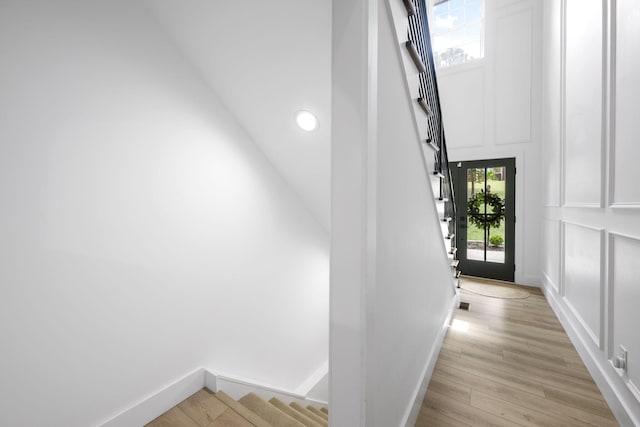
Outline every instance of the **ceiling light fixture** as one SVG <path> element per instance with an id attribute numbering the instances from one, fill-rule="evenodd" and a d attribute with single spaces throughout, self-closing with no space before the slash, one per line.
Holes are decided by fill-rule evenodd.
<path id="1" fill-rule="evenodd" d="M 307 111 L 298 111 L 296 118 L 296 122 L 300 128 L 306 131 L 314 131 L 318 126 L 318 121 L 317 117 L 313 114 Z"/>

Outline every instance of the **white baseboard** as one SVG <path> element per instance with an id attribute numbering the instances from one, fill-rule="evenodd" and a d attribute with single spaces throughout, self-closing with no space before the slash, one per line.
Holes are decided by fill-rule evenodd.
<path id="1" fill-rule="evenodd" d="M 148 423 L 193 394 L 202 389 L 205 385 L 205 370 L 200 368 L 139 402 L 102 424 L 101 427 L 139 427 Z"/>
<path id="2" fill-rule="evenodd" d="M 450 306 L 439 333 L 435 340 L 422 372 L 421 379 L 413 394 L 413 398 L 402 419 L 401 426 L 410 427 L 414 426 L 416 422 L 431 378 L 445 337 L 455 309 L 459 306 L 460 302 L 459 294 L 457 291 L 451 300 Z"/>
<path id="3" fill-rule="evenodd" d="M 100 425 L 104 427 L 139 427 L 148 423 L 179 403 L 203 388 L 206 387 L 215 392 L 223 391 L 235 399 L 239 399 L 246 394 L 252 392 L 267 400 L 275 397 L 286 403 L 296 402 L 304 406 L 311 404 L 318 408 L 328 407 L 327 402 L 320 401 L 297 393 L 281 389 L 277 387 L 242 378 L 215 372 L 204 368 L 200 368 L 133 405 L 129 408 Z"/>
<path id="4" fill-rule="evenodd" d="M 640 420 L 637 412 L 630 409 L 635 403 L 624 397 L 629 393 L 624 384 L 620 384 L 611 376 L 609 362 L 599 362 L 603 358 L 596 355 L 591 348 L 595 345 L 590 337 L 584 336 L 580 331 L 579 321 L 573 317 L 571 310 L 557 293 L 553 284 L 545 280 L 541 288 L 546 298 L 565 330 L 614 415 L 621 426 L 640 426 Z"/>
<path id="5" fill-rule="evenodd" d="M 327 360 L 295 390 L 296 393 L 302 395 L 308 395 L 311 390 L 329 373 L 329 361 Z"/>
<path id="6" fill-rule="evenodd" d="M 524 274 L 522 275 L 516 275 L 515 280 L 516 278 L 515 283 L 517 284 L 534 287 L 540 288 L 542 287 L 541 282 L 540 276 L 536 275 L 530 275 Z"/>
<path id="7" fill-rule="evenodd" d="M 317 407 L 328 407 L 328 403 L 323 401 L 310 398 L 305 395 L 299 394 L 294 391 L 285 390 L 275 386 L 258 382 L 248 379 L 207 370 L 205 383 L 206 387 L 215 392 L 219 391 L 223 391 L 235 399 L 239 399 L 246 394 L 252 392 L 267 400 L 275 397 L 286 403 L 296 402 L 304 406 L 311 404 Z"/>

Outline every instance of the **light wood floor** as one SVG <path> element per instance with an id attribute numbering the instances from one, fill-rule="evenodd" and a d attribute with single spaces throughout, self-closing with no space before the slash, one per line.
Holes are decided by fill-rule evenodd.
<path id="1" fill-rule="evenodd" d="M 469 311 L 456 310 L 453 319 L 463 327 L 468 325 L 468 330 L 449 329 L 422 407 L 416 426 L 563 426 L 619 426 L 609 408 L 539 288 L 529 288 L 531 296 L 525 299 L 497 299 L 462 291 L 462 301 L 470 303 Z"/>

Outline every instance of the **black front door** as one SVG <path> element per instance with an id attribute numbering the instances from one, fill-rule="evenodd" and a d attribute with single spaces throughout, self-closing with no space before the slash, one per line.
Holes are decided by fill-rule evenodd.
<path id="1" fill-rule="evenodd" d="M 450 164 L 456 198 L 458 218 L 456 234 L 458 247 L 459 270 L 468 275 L 510 281 L 514 281 L 515 217 L 515 158 L 456 162 Z"/>

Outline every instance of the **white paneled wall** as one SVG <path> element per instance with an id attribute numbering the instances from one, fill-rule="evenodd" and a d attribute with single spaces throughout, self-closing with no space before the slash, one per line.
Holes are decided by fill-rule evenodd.
<path id="1" fill-rule="evenodd" d="M 522 142 L 526 143 L 531 141 L 531 80 L 532 72 L 531 68 L 532 58 L 531 42 L 532 24 L 532 8 L 526 7 L 513 10 L 500 11 L 496 25 L 497 38 L 496 43 L 496 59 L 495 73 L 496 77 L 495 94 L 496 128 L 495 142 L 499 144 L 505 144 Z"/>
<path id="2" fill-rule="evenodd" d="M 565 154 L 564 158 L 565 184 L 565 205 L 600 207 L 601 185 L 602 118 L 603 112 L 602 87 L 603 83 L 602 62 L 603 15 L 602 0 L 566 0 L 566 14 L 565 97 Z"/>
<path id="3" fill-rule="evenodd" d="M 631 356 L 640 354 L 640 341 L 638 337 L 637 323 L 633 321 L 637 312 L 637 304 L 640 299 L 640 285 L 638 279 L 640 275 L 640 239 L 611 233 L 610 238 L 610 276 L 611 282 L 610 291 L 611 321 L 610 326 L 611 356 L 616 354 L 620 345 L 624 346 Z M 640 398 L 640 365 L 633 363 L 637 360 L 637 356 L 630 360 L 627 372 L 626 382 L 637 398 Z"/>
<path id="4" fill-rule="evenodd" d="M 611 201 L 620 206 L 631 206 L 640 207 L 640 187 L 635 181 L 637 175 L 638 155 L 638 137 L 640 133 L 640 122 L 638 112 L 638 100 L 640 100 L 640 86 L 637 82 L 640 66 L 640 2 L 634 1 L 618 1 L 617 6 L 617 22 L 615 35 L 616 43 L 616 53 L 613 76 L 615 92 L 614 106 L 615 116 L 614 121 L 615 139 L 612 143 L 611 152 L 612 156 L 612 182 Z"/>
<path id="5" fill-rule="evenodd" d="M 562 133 L 562 93 L 561 89 L 562 75 L 562 45 L 553 41 L 561 40 L 561 31 L 562 3 L 558 1 L 545 3 L 543 14 L 542 32 L 545 66 L 542 71 L 542 109 L 543 113 L 542 118 L 542 157 L 545 163 L 545 171 L 542 175 L 543 189 L 543 205 L 548 206 L 559 206 L 561 192 L 560 185 L 561 161 L 562 157 L 560 153 Z"/>
<path id="6" fill-rule="evenodd" d="M 640 335 L 637 330 L 640 319 L 640 312 L 637 308 L 640 297 L 640 188 L 637 183 L 636 163 L 640 153 L 637 137 L 640 126 L 636 102 L 640 95 L 640 61 L 637 53 L 640 48 L 640 4 L 635 0 L 545 0 L 543 10 L 543 85 L 542 132 L 543 136 L 541 174 L 544 178 L 544 218 L 545 229 L 543 273 L 545 292 L 622 426 L 640 425 Z M 614 369 L 609 361 L 617 354 L 620 344 L 628 350 L 628 368 L 626 372 Z"/>
<path id="7" fill-rule="evenodd" d="M 485 73 L 483 67 L 473 67 L 459 73 L 451 73 L 445 78 L 440 79 L 439 89 L 442 95 L 440 100 L 442 109 L 445 113 L 445 122 L 448 150 L 472 147 L 482 147 L 484 143 L 485 115 L 484 101 Z M 457 123 L 465 123 L 465 126 L 458 126 Z M 458 102 L 464 98 L 466 102 Z"/>
<path id="8" fill-rule="evenodd" d="M 602 230 L 571 223 L 563 223 L 564 236 L 563 287 L 562 293 L 567 304 L 584 329 L 598 347 L 601 347 L 601 324 L 602 318 L 600 310 L 602 303 Z"/>
<path id="9" fill-rule="evenodd" d="M 543 243 L 545 256 L 543 262 L 543 269 L 546 281 L 551 284 L 556 292 L 560 291 L 559 287 L 560 279 L 560 266 L 559 262 L 560 246 L 560 221 L 549 219 L 545 219 L 544 224 L 544 233 L 545 239 Z"/>
<path id="10" fill-rule="evenodd" d="M 540 70 L 541 38 L 541 2 L 532 0 L 485 0 L 485 27 L 484 45 L 485 57 L 470 63 L 438 70 L 438 79 L 450 161 L 460 161 L 515 157 L 517 170 L 516 193 L 515 282 L 536 285 L 540 283 L 542 226 L 540 211 L 542 189 L 545 183 L 538 169 L 541 140 L 540 128 L 541 76 Z"/>

